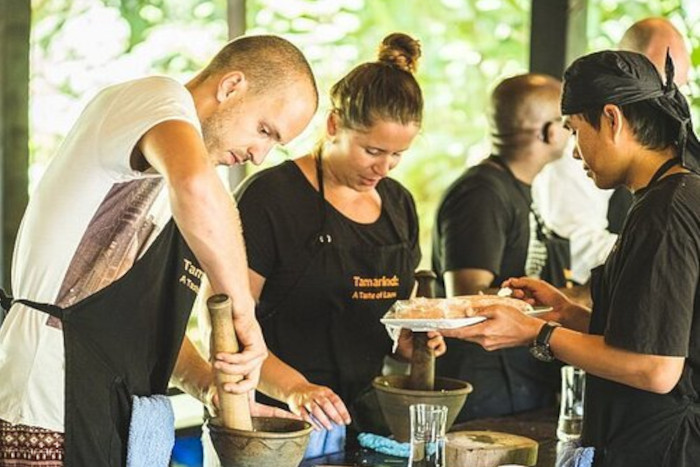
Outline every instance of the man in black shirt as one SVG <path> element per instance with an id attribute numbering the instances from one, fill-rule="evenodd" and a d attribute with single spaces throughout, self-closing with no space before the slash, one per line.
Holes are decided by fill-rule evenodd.
<path id="1" fill-rule="evenodd" d="M 538 277 L 547 272 L 547 241 L 554 241 L 540 219 L 532 203 L 530 188 L 533 179 L 546 164 L 561 157 L 570 138 L 570 132 L 563 127 L 558 106 L 561 94 L 560 81 L 545 75 L 527 74 L 505 79 L 492 92 L 491 133 L 494 154 L 465 172 L 447 191 L 439 207 L 433 238 L 433 268 L 438 277 L 438 290 L 446 296 L 472 294 L 499 286 L 506 278 L 524 275 Z M 473 344 L 456 341 L 448 343 L 448 352 L 438 363 L 438 373 L 466 380 L 474 385 L 474 391 L 460 416 L 461 420 L 519 412 L 552 404 L 558 385 L 555 372 L 532 359 L 525 349 L 516 349 L 490 354 Z"/>
<path id="2" fill-rule="evenodd" d="M 565 73 L 562 111 L 576 136 L 578 155 L 588 175 L 603 189 L 624 185 L 634 193 L 634 201 L 620 236 L 605 264 L 592 272 L 593 311 L 573 303 L 546 283 L 527 278 L 506 281 L 517 297 L 554 307 L 552 312 L 539 319 L 507 307 L 491 307 L 480 312 L 487 320 L 473 326 L 444 332 L 446 336 L 463 338 L 492 350 L 530 344 L 534 355 L 546 359 L 555 357 L 587 371 L 582 449 L 593 450 L 595 467 L 688 467 L 700 465 L 700 338 L 697 331 L 700 324 L 700 145 L 693 131 L 688 105 L 673 81 L 673 65 L 669 56 L 663 81 L 648 58 L 635 52 L 604 51 L 577 59 Z"/>

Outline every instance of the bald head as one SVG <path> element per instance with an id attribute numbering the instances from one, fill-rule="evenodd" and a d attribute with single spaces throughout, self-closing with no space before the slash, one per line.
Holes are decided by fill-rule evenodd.
<path id="1" fill-rule="evenodd" d="M 233 71 L 243 72 L 253 92 L 262 92 L 282 87 L 287 87 L 293 82 L 297 84 L 307 84 L 318 102 L 318 95 L 315 80 L 311 67 L 301 51 L 294 45 L 286 39 L 272 35 L 252 35 L 236 38 L 225 45 L 195 79 L 199 83 L 211 77 L 217 77 Z"/>
<path id="2" fill-rule="evenodd" d="M 634 23 L 624 34 L 619 44 L 619 49 L 634 51 L 645 55 L 652 61 L 662 77 L 665 76 L 665 61 L 667 48 L 669 50 L 674 64 L 675 72 L 674 82 L 678 85 L 684 85 L 688 80 L 688 72 L 690 65 L 689 53 L 683 37 L 670 21 L 664 18 L 647 18 Z"/>
<path id="3" fill-rule="evenodd" d="M 503 80 L 493 91 L 491 97 L 491 113 L 490 117 L 493 137 L 496 143 L 511 140 L 519 140 L 527 136 L 529 130 L 540 128 L 544 123 L 560 116 L 559 103 L 561 96 L 561 82 L 551 76 L 540 74 L 523 74 Z"/>

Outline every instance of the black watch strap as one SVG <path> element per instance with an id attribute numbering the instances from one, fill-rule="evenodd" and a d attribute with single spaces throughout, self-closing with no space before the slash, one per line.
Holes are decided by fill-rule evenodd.
<path id="1" fill-rule="evenodd" d="M 535 341 L 535 344 L 539 346 L 544 346 L 548 348 L 551 337 L 553 333 L 554 329 L 561 326 L 561 324 L 553 321 L 547 321 L 542 327 L 539 332 Z"/>

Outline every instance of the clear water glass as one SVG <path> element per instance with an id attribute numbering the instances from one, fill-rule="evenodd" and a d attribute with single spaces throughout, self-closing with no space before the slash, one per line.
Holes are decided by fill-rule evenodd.
<path id="1" fill-rule="evenodd" d="M 585 372 L 578 368 L 568 365 L 561 368 L 562 385 L 561 390 L 561 401 L 560 410 L 557 428 L 557 438 L 561 441 L 572 441 L 580 439 L 583 420 L 584 408 Z"/>
<path id="2" fill-rule="evenodd" d="M 447 409 L 446 405 L 414 404 L 409 407 L 411 430 L 411 451 L 409 461 L 409 467 L 445 467 L 445 456 Z"/>

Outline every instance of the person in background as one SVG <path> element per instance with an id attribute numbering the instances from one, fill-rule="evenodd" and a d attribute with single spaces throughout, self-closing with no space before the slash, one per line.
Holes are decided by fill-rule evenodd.
<path id="1" fill-rule="evenodd" d="M 567 156 L 547 166 L 535 180 L 533 186 L 533 195 L 541 208 L 544 219 L 560 234 L 570 239 L 572 262 L 572 280 L 579 284 L 585 284 L 589 281 L 591 269 L 603 263 L 615 242 L 631 204 L 631 195 L 625 187 L 619 187 L 614 190 L 599 190 L 585 174 L 574 159 Z M 669 48 L 676 68 L 675 81 L 679 87 L 687 83 L 690 58 L 683 37 L 670 21 L 664 18 L 647 18 L 634 23 L 624 34 L 619 44 L 619 49 L 639 52 L 647 56 L 663 77 L 666 52 Z"/>
<path id="2" fill-rule="evenodd" d="M 165 77 L 149 77 L 111 86 L 100 92 L 86 107 L 59 149 L 29 202 L 18 235 L 12 268 L 13 300 L 3 295 L 3 306 L 11 307 L 0 333 L 0 466 L 124 466 L 128 457 L 145 465 L 153 457 L 169 459 L 174 426 L 157 423 L 153 413 L 135 410 L 142 396 L 155 395 L 152 406 L 164 420 L 172 411 L 164 395 L 202 274 L 207 273 L 214 291 L 231 295 L 235 304 L 233 316 L 243 352 L 231 359 L 246 378 L 233 389 L 242 392 L 254 389 L 267 351 L 255 315 L 237 209 L 215 171 L 215 166 L 261 162 L 272 146 L 290 141 L 307 126 L 317 107 L 317 91 L 311 69 L 301 52 L 289 42 L 276 36 L 241 37 L 227 44 L 200 73 L 185 85 Z M 159 434 L 162 451 L 147 449 L 128 436 L 138 423 Z"/>
<path id="3" fill-rule="evenodd" d="M 663 81 L 646 56 L 630 51 L 602 51 L 578 59 L 565 71 L 562 112 L 577 138 L 577 157 L 598 188 L 609 189 L 623 184 L 633 193 L 634 201 L 622 231 L 604 265 L 593 270 L 591 283 L 593 310 L 577 305 L 543 282 L 528 278 L 510 279 L 503 284 L 515 290 L 514 296 L 553 307 L 553 311 L 540 319 L 523 314 L 511 308 L 495 306 L 482 311 L 486 321 L 443 334 L 475 342 L 490 350 L 529 345 L 535 357 L 547 361 L 555 358 L 583 369 L 587 374 L 581 450 L 593 451 L 595 467 L 688 467 L 700 465 L 700 383 L 696 376 L 700 366 L 700 344 L 697 329 L 700 318 L 700 201 L 700 144 L 693 130 L 688 104 L 673 81 L 673 65 L 669 56 Z"/>
<path id="4" fill-rule="evenodd" d="M 346 441 L 352 446 L 356 430 L 377 430 L 375 423 L 380 414 L 370 387 L 372 379 L 381 374 L 385 356 L 392 354 L 392 343 L 380 319 L 396 300 L 409 298 L 414 288 L 414 271 L 420 260 L 418 220 L 413 197 L 399 182 L 387 177 L 403 158 L 421 128 L 424 98 L 414 75 L 420 53 L 420 43 L 406 34 L 394 33 L 382 39 L 377 60 L 360 64 L 334 84 L 330 92 L 331 108 L 326 120 L 325 135 L 313 152 L 253 175 L 236 190 L 249 260 L 251 290 L 258 301 L 257 312 L 270 353 L 263 367 L 259 388 L 265 402 L 287 408 L 322 429 L 313 434 L 307 457 L 343 450 L 346 439 L 346 424 L 352 424 Z M 404 360 L 411 359 L 411 332 L 403 332 L 395 357 Z M 435 332 L 429 344 L 439 355 L 445 352 L 443 339 Z M 205 433 L 206 465 L 217 465 Z M 210 329 L 205 323 L 202 341 L 207 342 Z"/>
<path id="5" fill-rule="evenodd" d="M 536 74 L 525 74 L 503 80 L 494 90 L 491 97 L 491 123 L 493 154 L 479 164 L 470 168 L 449 187 L 439 206 L 433 237 L 432 264 L 444 296 L 470 295 L 496 288 L 508 277 L 525 275 L 544 278 L 560 286 L 566 285 L 563 271 L 550 255 L 554 252 L 548 242 L 566 241 L 553 236 L 539 217 L 530 192 L 532 181 L 545 165 L 562 157 L 571 135 L 563 126 L 558 106 L 561 94 L 561 83 L 552 77 Z M 437 374 L 469 381 L 475 387 L 458 420 L 504 415 L 553 405 L 559 385 L 556 372 L 552 372 L 548 366 L 536 361 L 523 349 L 511 349 L 495 353 L 487 353 L 477 345 L 456 340 L 448 342 L 448 353 L 435 364 Z"/>

